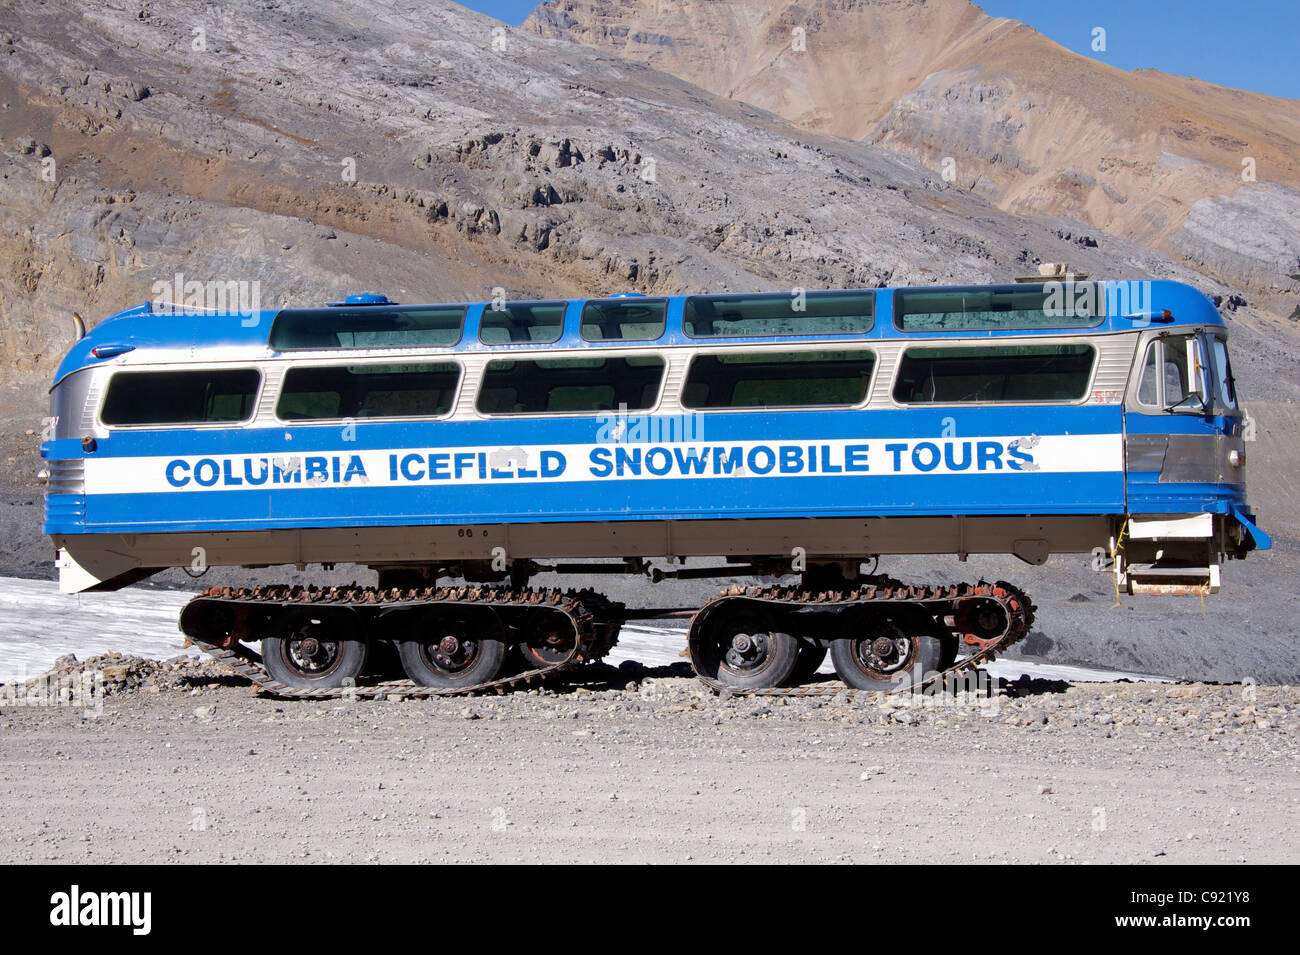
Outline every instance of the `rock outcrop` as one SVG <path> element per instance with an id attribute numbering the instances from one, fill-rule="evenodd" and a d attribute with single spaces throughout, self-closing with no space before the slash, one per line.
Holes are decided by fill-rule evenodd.
<path id="1" fill-rule="evenodd" d="M 1007 211 L 1067 216 L 1170 254 L 1285 317 L 1300 305 L 1300 284 L 1277 266 L 1300 255 L 1300 101 L 1251 93 L 1151 70 L 1123 71 L 1106 65 L 1104 51 L 1092 59 L 1068 51 L 1017 21 L 989 17 L 967 0 L 708 0 L 549 0 L 534 11 L 524 27 L 541 35 L 571 39 L 677 75 L 721 95 L 760 106 L 807 128 L 887 147 L 915 158 Z M 1250 228 L 1239 228 L 1257 217 L 1274 241 L 1261 246 Z"/>
<path id="2" fill-rule="evenodd" d="M 11 0 L 0 38 L 0 336 L 4 346 L 0 416 L 9 435 L 38 426 L 49 376 L 70 339 L 74 310 L 90 321 L 155 296 L 154 283 L 186 279 L 259 282 L 262 306 L 314 303 L 368 288 L 408 301 L 558 294 L 843 286 L 1007 279 L 1045 260 L 1067 260 L 1092 275 L 1175 277 L 1227 296 L 1230 286 L 1129 240 L 1054 215 L 1008 215 L 979 193 L 900 153 L 799 128 L 770 112 L 719 96 L 647 66 L 501 24 L 444 0 L 342 0 L 326 8 L 301 0 L 207 4 L 186 0 L 69 7 Z M 1284 399 L 1295 391 L 1294 345 L 1285 345 L 1259 367 L 1259 386 Z M 1249 305 L 1236 311 L 1244 331 L 1272 329 Z"/>

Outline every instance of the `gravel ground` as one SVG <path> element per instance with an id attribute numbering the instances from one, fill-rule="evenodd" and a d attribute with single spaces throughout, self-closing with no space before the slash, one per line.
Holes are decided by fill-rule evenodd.
<path id="1" fill-rule="evenodd" d="M 169 663 L 108 656 L 91 661 L 106 677 L 97 706 L 36 706 L 36 696 L 11 687 L 0 707 L 0 758 L 8 769 L 0 789 L 0 862 L 205 862 L 628 861 L 1293 863 L 1300 843 L 1294 823 L 1300 798 L 1300 690 L 1289 686 L 1015 683 L 984 699 L 718 699 L 677 668 L 593 667 L 579 685 L 485 697 L 426 700 L 288 702 L 265 697 L 212 663 L 183 657 Z M 55 673 L 74 683 L 82 664 L 66 662 Z"/>

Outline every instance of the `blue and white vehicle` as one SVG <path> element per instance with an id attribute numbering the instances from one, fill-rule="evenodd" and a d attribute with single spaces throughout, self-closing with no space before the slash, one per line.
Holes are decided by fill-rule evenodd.
<path id="1" fill-rule="evenodd" d="M 951 667 L 961 641 L 987 657 L 1026 630 L 1033 606 L 1009 585 L 944 592 L 861 575 L 863 563 L 879 554 L 1012 554 L 1036 565 L 1054 553 L 1099 554 L 1126 592 L 1215 592 L 1222 562 L 1268 546 L 1245 501 L 1243 417 L 1228 361 L 1226 325 L 1209 298 L 1179 282 L 1069 282 L 1060 283 L 412 305 L 368 293 L 326 306 L 236 314 L 141 306 L 105 319 L 66 355 L 53 385 L 45 532 L 55 541 L 63 590 L 117 589 L 166 568 L 356 562 L 379 570 L 379 589 L 330 598 L 348 609 L 304 615 L 279 591 L 208 594 L 183 624 L 192 637 L 227 650 L 261 638 L 265 666 L 278 688 L 337 688 L 359 676 L 373 640 L 392 640 L 417 684 L 457 688 L 498 681 L 514 646 L 538 669 L 591 658 L 611 642 L 621 610 L 590 595 L 607 618 L 584 638 L 581 609 L 546 621 L 516 619 L 529 576 L 542 569 L 704 576 L 802 573 L 803 588 L 735 595 L 702 608 L 691 631 L 692 658 L 704 679 L 746 689 L 785 685 L 830 651 L 842 678 L 858 687 L 915 682 L 922 673 Z M 455 577 L 496 586 L 449 598 L 437 581 Z M 695 557 L 727 558 L 709 570 L 680 564 Z M 481 606 L 484 592 L 510 596 Z"/>

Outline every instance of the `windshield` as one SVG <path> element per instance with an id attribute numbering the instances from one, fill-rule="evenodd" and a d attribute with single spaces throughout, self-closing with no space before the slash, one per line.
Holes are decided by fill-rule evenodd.
<path id="1" fill-rule="evenodd" d="M 1235 384 L 1232 374 L 1225 341 L 1219 338 L 1211 339 L 1213 374 L 1216 398 L 1226 409 L 1233 410 L 1237 409 L 1237 399 L 1235 391 Z"/>

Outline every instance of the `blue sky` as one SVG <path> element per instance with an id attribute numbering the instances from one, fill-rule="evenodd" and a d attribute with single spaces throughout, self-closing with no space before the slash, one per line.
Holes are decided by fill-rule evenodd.
<path id="1" fill-rule="evenodd" d="M 977 0 L 989 15 L 1019 19 L 1068 49 L 1127 70 L 1152 67 L 1171 73 L 1195 76 L 1218 84 L 1300 99 L 1300 57 L 1296 48 L 1300 30 L 1300 0 Z M 514 25 L 521 23 L 536 4 L 533 0 L 460 0 L 464 5 Z M 1092 51 L 1093 31 L 1097 26 L 1106 30 L 1106 52 Z"/>

